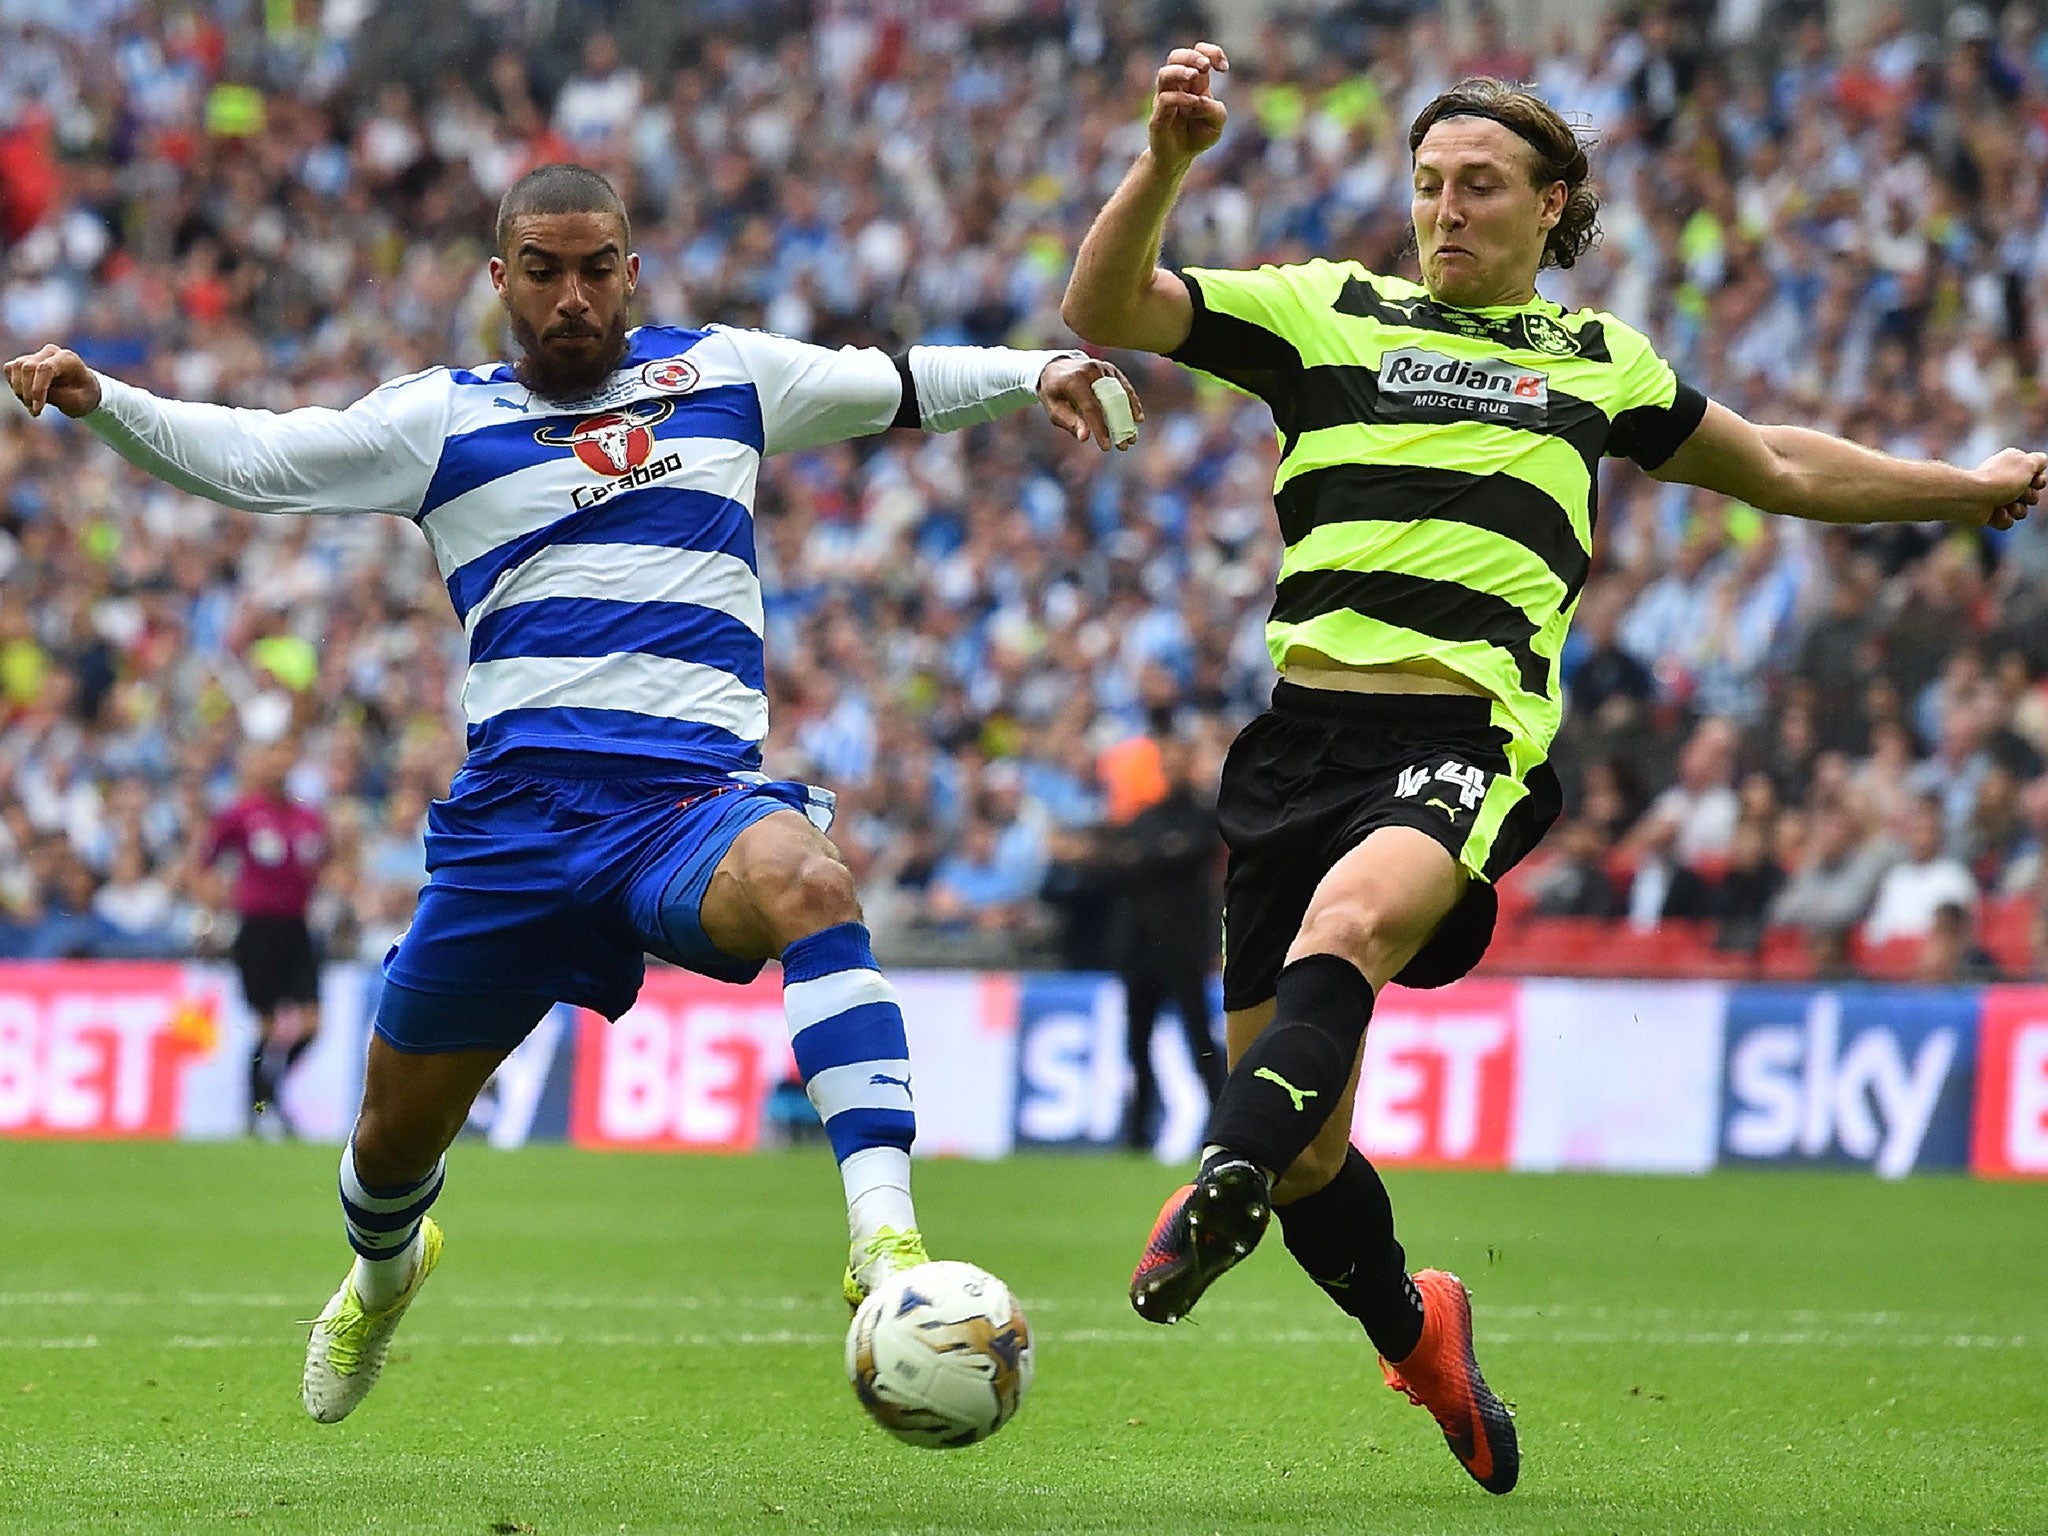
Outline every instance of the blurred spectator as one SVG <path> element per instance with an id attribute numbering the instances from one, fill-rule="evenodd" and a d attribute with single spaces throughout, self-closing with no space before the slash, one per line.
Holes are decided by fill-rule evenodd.
<path id="1" fill-rule="evenodd" d="M 1713 895 L 1709 882 L 1680 858 L 1678 851 L 1681 828 L 1677 815 L 1653 810 L 1646 815 L 1632 837 L 1634 865 L 1623 906 L 1631 928 L 1644 932 L 1669 919 L 1692 920 L 1712 916 Z"/>
<path id="2" fill-rule="evenodd" d="M 1897 850 L 1865 825 L 1859 814 L 1859 802 L 1845 796 L 1824 801 L 1813 813 L 1806 836 L 1803 858 L 1768 907 L 1768 922 L 1802 927 L 1814 932 L 1846 933 L 1861 922 L 1874 900 L 1884 875 L 1898 857 Z"/>
<path id="3" fill-rule="evenodd" d="M 1786 874 L 1776 861 L 1771 836 L 1771 820 L 1766 814 L 1741 818 L 1732 834 L 1726 869 L 1714 883 L 1709 900 L 1710 915 L 1716 921 L 1715 942 L 1718 948 L 1733 950 L 1754 950 L 1760 945 L 1771 905 L 1785 884 Z"/>
<path id="4" fill-rule="evenodd" d="M 973 934 L 1023 938 L 1033 929 L 1031 903 L 1038 890 L 1031 873 L 1003 860 L 997 829 L 981 816 L 974 816 L 963 826 L 956 849 L 938 861 L 926 891 L 924 918 L 932 928 L 958 937 Z"/>
<path id="5" fill-rule="evenodd" d="M 1577 619 L 1566 674 L 1567 695 L 1575 719 L 1605 713 L 1611 700 L 1627 706 L 1639 706 L 1655 696 L 1655 682 L 1649 670 L 1639 658 L 1617 642 L 1615 627 L 1618 615 L 1611 604 L 1603 602 L 1582 606 Z"/>
<path id="6" fill-rule="evenodd" d="M 1974 810 L 1982 783 L 1994 765 L 1984 745 L 1990 730 L 1989 700 L 1975 674 L 1980 670 L 1973 665 L 1969 680 L 1959 684 L 1945 699 L 1940 709 L 1940 731 L 1933 754 L 1913 767 L 1906 777 L 1907 787 L 1916 795 L 1935 798 L 1940 802 L 1944 833 L 1951 841 L 1959 840 Z"/>
<path id="7" fill-rule="evenodd" d="M 1545 852 L 1527 879 L 1534 911 L 1541 916 L 1608 919 L 1623 913 L 1622 897 L 1605 867 L 1612 843 L 1600 822 L 1584 815 L 1565 820 L 1549 835 Z"/>
<path id="8" fill-rule="evenodd" d="M 1990 955 L 1976 942 L 1972 909 L 1961 902 L 1944 902 L 1936 908 L 1928 934 L 1914 963 L 1913 979 L 1928 983 L 1982 983 L 2000 979 L 1998 967 Z"/>
<path id="9" fill-rule="evenodd" d="M 1916 767 L 1913 738 L 1905 726 L 1895 719 L 1878 719 L 1869 728 L 1870 753 L 1855 764 L 1850 780 L 1858 797 L 1876 821 L 1884 825 L 1897 825 L 1908 815 L 1915 793 L 1913 785 Z"/>
<path id="10" fill-rule="evenodd" d="M 1624 757 L 1609 757 L 1594 761 L 1586 767 L 1580 789 L 1579 815 L 1599 828 L 1603 840 L 1610 845 L 1624 836 L 1635 823 L 1642 809 L 1643 789 L 1635 767 Z"/>
<path id="11" fill-rule="evenodd" d="M 615 40 L 608 32 L 595 32 L 585 43 L 579 70 L 565 82 L 556 98 L 552 123 L 573 156 L 587 163 L 608 164 L 622 151 L 625 134 L 641 107 L 644 89 L 640 73 L 624 64 Z"/>
<path id="12" fill-rule="evenodd" d="M 1945 853 L 1942 803 L 1938 796 L 1926 795 L 1909 812 L 1904 823 L 1904 857 L 1885 872 L 1863 930 L 1865 942 L 1875 946 L 1896 939 L 1923 938 L 1931 931 L 1938 908 L 1952 902 L 1974 912 L 1978 895 L 1974 881 L 1964 864 Z"/>
<path id="13" fill-rule="evenodd" d="M 1740 809 L 1734 781 L 1739 734 L 1730 720 L 1710 716 L 1695 728 L 1680 756 L 1677 781 L 1654 800 L 1647 815 L 1671 826 L 1671 855 L 1684 865 L 1726 856 Z"/>
<path id="14" fill-rule="evenodd" d="M 145 847 L 135 838 L 125 838 L 117 848 L 106 880 L 91 897 L 91 910 L 110 932 L 101 954 L 121 953 L 130 958 L 175 957 L 186 953 L 194 935 L 191 914 L 169 881 L 151 872 Z"/>

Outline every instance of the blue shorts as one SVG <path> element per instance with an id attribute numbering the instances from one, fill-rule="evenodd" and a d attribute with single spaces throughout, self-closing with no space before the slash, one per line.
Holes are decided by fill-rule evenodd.
<path id="1" fill-rule="evenodd" d="M 832 796 L 802 783 L 677 771 L 652 777 L 605 777 L 599 761 L 588 777 L 564 770 L 559 756 L 546 767 L 463 769 L 429 812 L 426 848 L 429 877 L 410 927 L 384 959 L 384 976 L 409 992 L 448 997 L 448 1009 L 381 1008 L 376 1028 L 392 1045 L 408 1051 L 441 1051 L 515 1045 L 537 1017 L 526 1006 L 505 1009 L 503 1028 L 492 1032 L 477 1023 L 479 1009 L 454 1006 L 453 999 L 552 1000 L 586 1007 L 615 1020 L 633 1004 L 644 978 L 646 953 L 723 981 L 750 981 L 766 962 L 724 954 L 704 934 L 699 913 L 711 876 L 740 832 L 776 811 L 797 810 L 822 830 L 831 823 Z"/>

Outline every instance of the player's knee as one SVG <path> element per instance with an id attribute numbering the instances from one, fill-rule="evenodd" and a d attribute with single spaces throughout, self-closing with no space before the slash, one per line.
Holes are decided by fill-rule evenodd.
<path id="1" fill-rule="evenodd" d="M 783 947 L 830 927 L 861 919 L 854 878 L 845 864 L 824 852 L 806 853 L 790 870 L 769 905 L 779 945 Z"/>
<path id="2" fill-rule="evenodd" d="M 1367 895 L 1322 903 L 1311 910 L 1303 923 L 1290 957 L 1314 953 L 1327 953 L 1342 956 L 1370 975 L 1375 961 L 1382 959 L 1393 943 L 1392 926 L 1380 904 Z"/>

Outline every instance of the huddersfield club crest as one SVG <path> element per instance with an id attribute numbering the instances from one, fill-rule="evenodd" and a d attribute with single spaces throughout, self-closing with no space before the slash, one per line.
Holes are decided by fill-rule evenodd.
<path id="1" fill-rule="evenodd" d="M 1568 329 L 1557 320 L 1538 311 L 1522 317 L 1523 332 L 1528 345 L 1535 350 L 1554 356 L 1570 356 L 1578 350 L 1577 343 Z"/>
<path id="2" fill-rule="evenodd" d="M 673 357 L 648 363 L 641 370 L 642 381 L 650 388 L 665 394 L 683 394 L 694 390 L 700 381 L 700 373 L 696 365 L 683 357 Z"/>
<path id="3" fill-rule="evenodd" d="M 620 409 L 586 417 L 570 426 L 545 426 L 534 431 L 535 440 L 542 445 L 571 448 L 586 467 L 601 475 L 616 477 L 628 475 L 646 463 L 652 454 L 655 440 L 652 429 L 673 414 L 673 405 L 665 400 L 638 402 Z"/>

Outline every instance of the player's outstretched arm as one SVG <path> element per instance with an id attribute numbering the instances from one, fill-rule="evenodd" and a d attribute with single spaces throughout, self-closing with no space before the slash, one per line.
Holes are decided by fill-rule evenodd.
<path id="1" fill-rule="evenodd" d="M 418 387 L 418 379 L 388 384 L 344 411 L 312 407 L 280 413 L 164 399 L 95 371 L 74 352 L 52 344 L 3 365 L 7 385 L 33 416 L 50 407 L 77 419 L 130 462 L 180 489 L 248 511 L 274 513 L 378 512 L 406 515 L 418 509 L 438 460 L 445 421 L 445 392 Z"/>
<path id="2" fill-rule="evenodd" d="M 1721 492 L 1767 511 L 1834 523 L 1930 521 L 2008 528 L 2038 502 L 2048 482 L 2048 454 L 2007 448 L 1971 470 L 1936 461 L 1900 459 L 1818 431 L 1792 426 L 1757 426 L 1723 405 L 1710 402 L 1698 427 L 1653 474 L 1658 480 L 1696 485 Z"/>
<path id="3" fill-rule="evenodd" d="M 1035 391 L 1053 425 L 1083 442 L 1093 441 L 1100 450 L 1128 448 L 1136 439 L 1136 424 L 1144 420 L 1143 403 L 1125 375 L 1108 361 L 1077 354 L 1055 356 L 1039 373 Z M 1115 402 L 1120 394 L 1126 408 L 1119 414 Z M 1112 420 L 1113 415 L 1127 416 L 1128 420 Z"/>
<path id="4" fill-rule="evenodd" d="M 755 384 L 763 415 L 764 453 L 797 451 L 897 427 L 945 432 L 992 420 L 1038 402 L 1061 431 L 1104 448 L 1129 446 L 1132 434 L 1120 434 L 1105 412 L 1104 392 L 1121 393 L 1133 422 L 1143 419 L 1143 407 L 1127 380 L 1113 365 L 1076 351 L 1022 351 L 996 347 L 915 346 L 896 358 L 873 348 L 846 347 L 834 350 L 769 333 L 718 328 L 733 344 Z"/>
<path id="5" fill-rule="evenodd" d="M 1217 142 L 1227 119 L 1227 108 L 1211 94 L 1211 75 L 1231 67 L 1221 47 L 1201 42 L 1192 48 L 1174 50 L 1158 73 L 1146 147 L 1092 225 L 1081 247 L 1062 305 L 1063 317 L 1076 334 L 1095 344 L 1164 354 L 1173 352 L 1187 339 L 1193 322 L 1193 304 L 1183 280 L 1158 266 L 1165 222 L 1193 160 Z"/>

